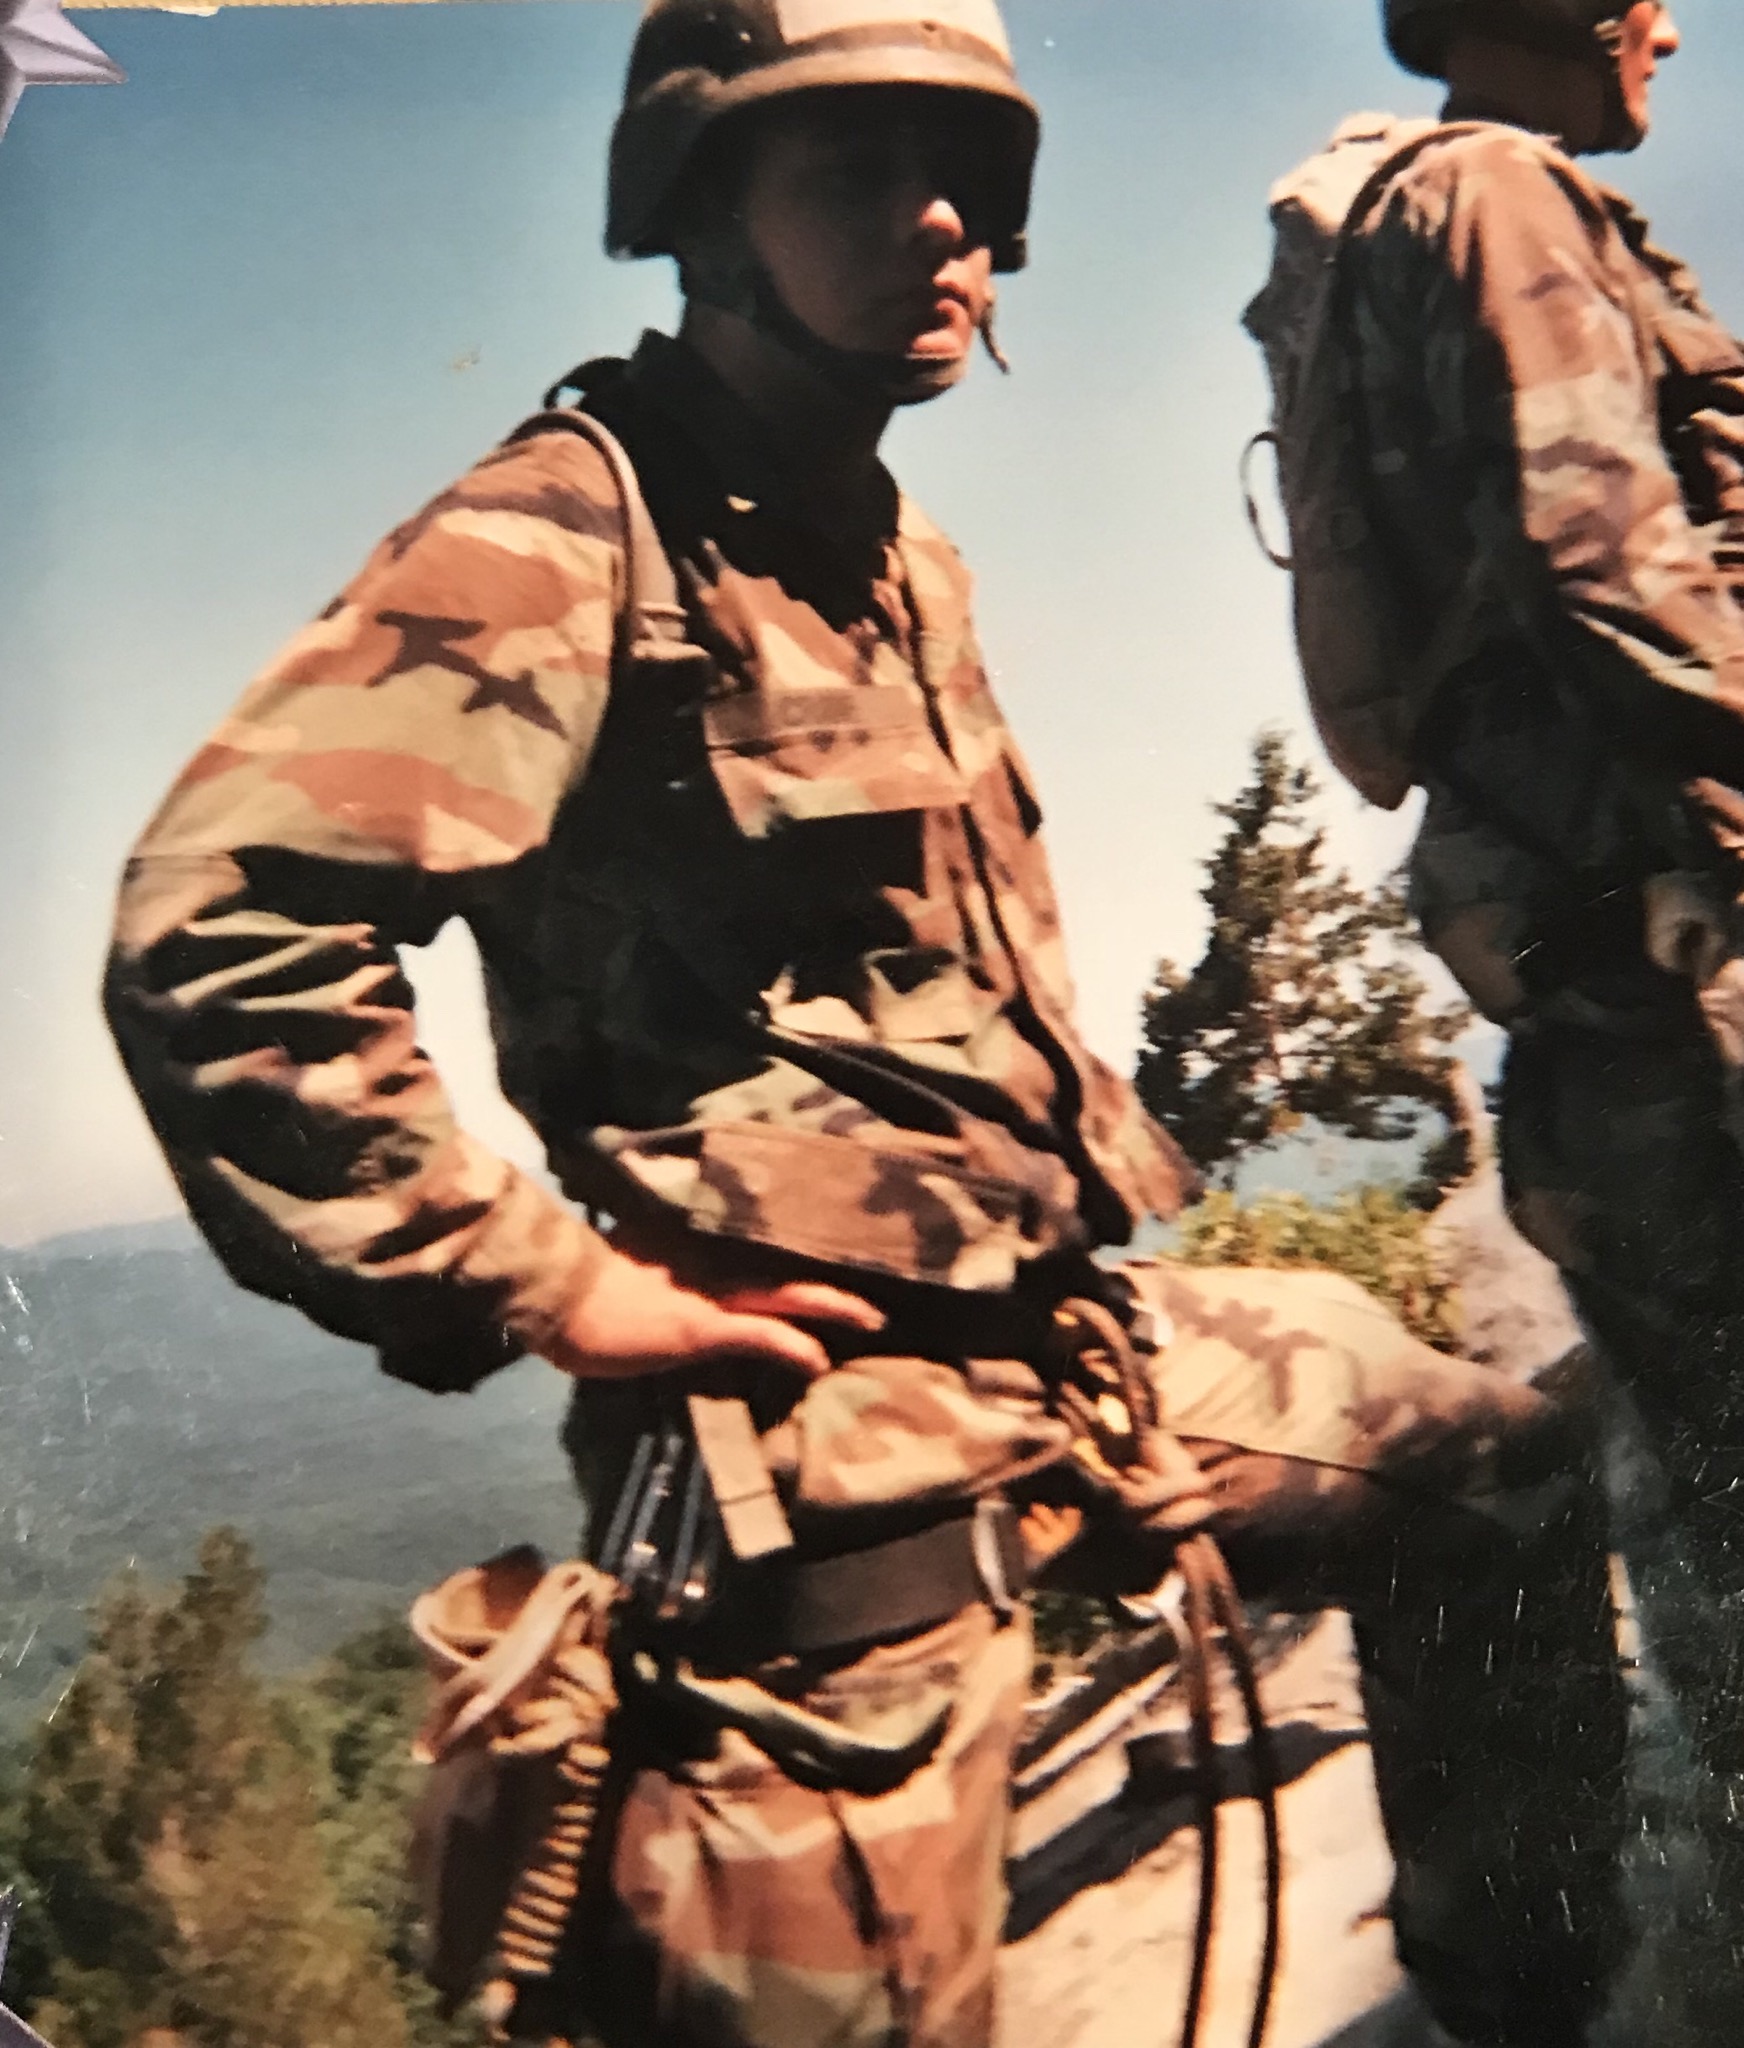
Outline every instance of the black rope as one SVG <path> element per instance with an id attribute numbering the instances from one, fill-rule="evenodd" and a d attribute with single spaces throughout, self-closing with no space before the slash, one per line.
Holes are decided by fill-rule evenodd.
<path id="1" fill-rule="evenodd" d="M 1178 1539 L 1174 1560 L 1183 1587 L 1181 1653 L 1194 1759 L 1195 1818 L 1200 1844 L 1200 1866 L 1193 1949 L 1179 2048 L 1197 2048 L 1214 1947 L 1218 1904 L 1220 1771 L 1212 1674 L 1213 1642 L 1219 1632 L 1243 1707 L 1247 1744 L 1264 1839 L 1264 1933 L 1247 2048 L 1264 2048 L 1281 1959 L 1283 1869 L 1277 1756 L 1261 1698 L 1255 1653 L 1243 1606 L 1220 1546 L 1203 1531 Z M 1093 1354 L 1116 1376 L 1131 1421 L 1130 1456 L 1133 1464 L 1145 1463 L 1146 1437 L 1160 1425 L 1155 1391 L 1122 1320 L 1102 1303 L 1074 1298 L 1061 1311 L 1076 1366 L 1088 1372 Z M 1094 1400 L 1062 1384 L 1063 1405 L 1085 1425 L 1095 1413 Z"/>
<path id="2" fill-rule="evenodd" d="M 1283 1878 L 1281 1828 L 1278 1800 L 1280 1774 L 1276 1749 L 1261 1699 L 1253 1644 L 1243 1608 L 1222 1552 L 1208 1536 L 1194 1540 L 1206 1544 L 1213 1573 L 1213 1596 L 1222 1613 L 1226 1650 L 1242 1701 L 1247 1724 L 1248 1744 L 1265 1842 L 1265 1922 L 1262 1958 L 1248 2048 L 1262 2048 L 1280 1964 Z"/>
<path id="3" fill-rule="evenodd" d="M 1195 1814 L 1200 1843 L 1199 1886 L 1193 1949 L 1180 2048 L 1197 2048 L 1214 1942 L 1218 1886 L 1220 1797 L 1214 1702 L 1211 1681 L 1210 1647 L 1215 1618 L 1203 1546 L 1211 1544 L 1209 1538 L 1191 1538 L 1179 1547 L 1177 1562 L 1185 1589 L 1182 1657 L 1193 1739 Z"/>

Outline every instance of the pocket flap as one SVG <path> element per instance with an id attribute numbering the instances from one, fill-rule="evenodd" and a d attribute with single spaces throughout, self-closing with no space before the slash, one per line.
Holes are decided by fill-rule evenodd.
<path id="1" fill-rule="evenodd" d="M 931 731 L 922 701 L 902 685 L 866 683 L 740 692 L 704 701 L 702 717 L 712 770 L 737 824 L 750 837 L 764 837 L 783 824 L 872 813 L 958 807 L 967 800 L 963 781 Z"/>
<path id="2" fill-rule="evenodd" d="M 1011 1286 L 1026 1242 L 1022 1223 L 1027 1190 L 924 1151 L 905 1151 L 820 1132 L 746 1123 L 710 1125 L 702 1135 L 699 1181 L 690 1202 L 691 1224 L 703 1232 L 775 1245 L 806 1256 L 910 1279 L 970 1289 L 1003 1289 Z"/>

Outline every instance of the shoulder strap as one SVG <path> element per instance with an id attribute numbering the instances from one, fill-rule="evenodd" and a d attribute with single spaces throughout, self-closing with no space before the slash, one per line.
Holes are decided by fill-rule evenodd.
<path id="1" fill-rule="evenodd" d="M 1360 188 L 1344 218 L 1331 260 L 1336 264 L 1357 233 L 1363 221 L 1394 180 L 1410 167 L 1427 149 L 1447 141 L 1484 132 L 1496 124 L 1476 121 L 1444 123 L 1412 137 L 1378 164 Z"/>
<path id="2" fill-rule="evenodd" d="M 1468 570 L 1455 596 L 1443 609 L 1402 687 L 1407 701 L 1419 721 L 1431 695 L 1447 673 L 1486 603 L 1491 582 L 1492 550 L 1476 544 Z M 1378 165 L 1360 189 L 1341 226 L 1331 257 L 1332 275 L 1327 311 L 1328 324 L 1343 329 L 1350 313 L 1344 258 L 1365 220 L 1393 184 L 1427 149 L 1446 141 L 1480 133 L 1494 124 L 1470 121 L 1444 124 L 1414 137 Z M 1364 517 L 1373 532 L 1379 532 L 1365 503 Z M 1366 462 L 1360 468 L 1366 484 L 1369 476 Z"/>
<path id="3" fill-rule="evenodd" d="M 1361 226 L 1387 188 L 1424 150 L 1443 141 L 1479 132 L 1490 123 L 1442 123 L 1412 135 L 1406 142 L 1383 157 L 1370 171 L 1347 208 L 1324 259 L 1309 354 L 1339 340 L 1335 331 L 1348 315 L 1345 255 Z M 1241 454 L 1238 476 L 1247 518 L 1260 549 L 1275 567 L 1291 572 L 1298 566 L 1294 555 L 1273 544 L 1266 531 L 1253 478 L 1254 459 L 1261 447 L 1271 447 L 1276 461 L 1281 455 L 1283 423 L 1274 411 L 1273 423 L 1250 438 Z M 1356 539 L 1366 538 L 1366 521 Z"/>
<path id="4" fill-rule="evenodd" d="M 511 442 L 554 429 L 577 433 L 600 453 L 614 478 L 624 518 L 626 601 L 618 626 L 619 660 L 630 670 L 706 659 L 690 636 L 674 567 L 656 528 L 628 451 L 604 423 L 581 408 L 556 403 L 563 384 L 547 394 L 545 408 L 514 431 Z M 710 1485 L 726 1542 L 740 1561 L 748 1562 L 792 1548 L 793 1536 L 760 1445 L 748 1404 L 741 1398 L 708 1399 L 694 1394 L 688 1403 L 693 1439 Z M 687 940 L 687 957 L 708 984 L 735 992 L 743 985 L 739 960 L 717 923 L 697 916 L 683 901 L 664 900 L 674 928 Z"/>
<path id="5" fill-rule="evenodd" d="M 620 652 L 632 664 L 688 659 L 693 651 L 673 565 L 657 530 L 631 460 L 621 441 L 595 416 L 581 408 L 556 404 L 556 390 L 548 394 L 545 409 L 526 420 L 507 438 L 513 443 L 553 429 L 574 433 L 590 443 L 603 458 L 612 474 L 624 517 L 626 603 L 619 624 Z"/>

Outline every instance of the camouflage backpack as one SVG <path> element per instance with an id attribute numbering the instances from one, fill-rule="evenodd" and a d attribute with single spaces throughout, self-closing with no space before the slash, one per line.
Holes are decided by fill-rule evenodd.
<path id="1" fill-rule="evenodd" d="M 1243 475 L 1257 446 L 1273 446 L 1290 541 L 1288 556 L 1269 545 L 1250 486 L 1247 513 L 1270 560 L 1293 573 L 1294 626 L 1299 660 L 1316 726 L 1334 764 L 1367 800 L 1389 810 L 1399 807 L 1417 778 L 1411 764 L 1413 727 L 1475 614 L 1481 591 L 1481 560 L 1466 589 L 1440 620 L 1425 619 L 1414 604 L 1369 515 L 1369 468 L 1361 442 L 1346 324 L 1342 253 L 1385 189 L 1428 144 L 1473 131 L 1474 127 L 1362 113 L 1343 123 L 1328 148 L 1275 185 L 1269 199 L 1275 239 L 1271 275 L 1242 318 L 1265 355 L 1273 396 L 1273 425 L 1249 444 Z"/>

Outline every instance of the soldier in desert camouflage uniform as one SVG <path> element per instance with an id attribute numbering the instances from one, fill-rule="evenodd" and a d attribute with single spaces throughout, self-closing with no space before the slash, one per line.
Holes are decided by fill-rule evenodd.
<path id="1" fill-rule="evenodd" d="M 980 2048 L 991 2024 L 1008 1764 L 1031 1662 L 1004 1497 L 1061 1472 L 1072 1446 L 1049 1376 L 1061 1301 L 1095 1295 L 1139 1333 L 1147 1310 L 1162 1424 L 1187 1446 L 1144 1504 L 1154 1580 L 1179 1529 L 1209 1525 L 1252 1579 L 1357 1606 L 1407 1954 L 1445 2017 L 1472 2041 L 1571 2041 L 1610 1964 L 1620 1718 L 1600 1534 L 1576 1449 L 1546 1401 L 1428 1351 L 1351 1284 L 1321 1276 L 1098 1269 L 1089 1255 L 1177 1208 L 1188 1176 L 1170 1144 L 1078 1037 L 1030 774 L 988 691 L 960 560 L 875 458 L 890 412 L 954 384 L 992 307 L 992 273 L 1019 266 L 1037 130 L 992 0 L 655 0 L 642 22 L 614 146 L 610 246 L 679 258 L 684 328 L 576 375 L 585 406 L 627 446 L 659 538 L 641 535 L 606 450 L 563 413 L 543 414 L 383 543 L 344 594 L 281 654 L 182 775 L 128 868 L 107 997 L 118 1042 L 195 1215 L 236 1278 L 376 1347 L 387 1371 L 433 1391 L 460 1391 L 527 1351 L 578 1381 L 569 1436 L 597 1546 L 668 1390 L 704 1386 L 720 1512 L 736 1551 L 698 1617 L 655 1626 L 656 1672 L 626 1703 L 634 1756 L 579 2005 L 610 2040 Z M 505 1090 L 538 1130 L 563 1189 L 611 1230 L 464 1136 L 418 1043 L 398 953 L 459 915 L 479 939 Z M 676 638 L 637 639 L 651 545 L 677 572 Z"/>

